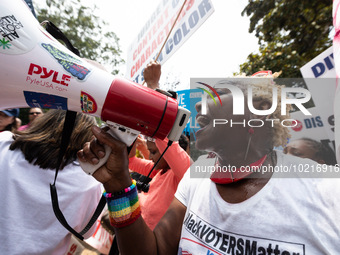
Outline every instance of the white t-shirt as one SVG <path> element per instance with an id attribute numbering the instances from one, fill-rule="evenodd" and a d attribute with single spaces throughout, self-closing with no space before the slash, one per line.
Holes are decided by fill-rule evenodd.
<path id="1" fill-rule="evenodd" d="M 236 254 L 240 255 L 251 254 L 255 255 L 266 254 L 279 255 L 326 254 L 339 254 L 340 228 L 340 179 L 284 178 L 276 178 L 275 174 L 260 191 L 250 198 L 240 203 L 232 204 L 224 201 L 219 194 L 215 184 L 208 178 L 195 179 L 190 177 L 190 171 L 188 170 L 179 185 L 175 197 L 188 208 L 187 209 L 183 224 L 178 254 Z M 302 159 L 277 152 L 278 158 L 277 165 L 288 165 L 301 163 L 308 164 L 315 164 L 315 162 L 307 159 Z M 215 160 L 207 159 L 211 164 L 213 164 Z"/>
<path id="2" fill-rule="evenodd" d="M 0 244 L 0 254 L 33 254 L 31 255 L 44 254 L 48 255 L 57 254 L 64 254 L 69 245 L 71 234 L 59 223 L 53 211 L 50 195 L 50 185 L 54 180 L 55 171 L 42 169 L 29 163 L 25 160 L 24 155 L 18 148 L 14 151 L 9 150 L 9 146 L 13 140 L 11 132 L 0 132 Z M 70 226 L 79 232 L 85 227 L 91 217 L 97 206 L 101 195 L 101 184 L 92 177 L 85 174 L 78 164 L 74 163 L 68 165 L 58 173 L 56 185 L 58 193 L 59 206 Z M 95 229 L 95 224 L 92 229 L 86 233 L 86 237 L 90 237 Z"/>

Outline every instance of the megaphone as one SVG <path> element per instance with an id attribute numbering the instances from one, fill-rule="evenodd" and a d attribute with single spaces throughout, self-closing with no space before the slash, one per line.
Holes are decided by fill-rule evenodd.
<path id="1" fill-rule="evenodd" d="M 97 116 L 108 123 L 114 134 L 129 146 L 139 133 L 151 137 L 163 139 L 167 137 L 172 141 L 178 140 L 190 116 L 190 111 L 178 106 L 178 102 L 173 98 L 123 78 L 116 77 L 100 69 L 74 54 L 61 44 L 42 27 L 31 13 L 25 2 L 21 0 L 14 0 L 8 1 L 0 0 L 0 84 L 1 88 L 0 97 L 0 109 L 10 108 L 31 107 L 49 108 L 69 110 Z M 88 170 L 90 174 L 94 171 Z"/>

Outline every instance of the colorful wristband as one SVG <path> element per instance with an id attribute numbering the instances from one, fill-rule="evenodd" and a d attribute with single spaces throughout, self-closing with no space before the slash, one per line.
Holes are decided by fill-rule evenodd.
<path id="1" fill-rule="evenodd" d="M 132 185 L 129 187 L 121 191 L 113 193 L 109 193 L 103 192 L 106 199 L 108 207 L 110 222 L 113 227 L 119 228 L 127 226 L 131 224 L 137 220 L 141 214 L 140 203 L 139 205 L 138 194 L 135 180 L 133 180 Z"/>
<path id="2" fill-rule="evenodd" d="M 107 198 L 116 197 L 114 196 L 119 196 L 130 191 L 134 188 L 136 187 L 136 182 L 133 178 L 132 182 L 131 186 L 130 186 L 127 188 L 126 188 L 123 190 L 116 192 L 112 193 L 108 193 L 104 191 L 103 195 Z"/>

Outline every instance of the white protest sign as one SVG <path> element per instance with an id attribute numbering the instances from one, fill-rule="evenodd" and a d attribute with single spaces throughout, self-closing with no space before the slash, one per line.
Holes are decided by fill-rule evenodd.
<path id="1" fill-rule="evenodd" d="M 306 85 L 311 93 L 314 102 L 318 117 L 323 124 L 322 127 L 325 131 L 317 134 L 313 134 L 313 136 L 307 136 L 315 139 L 317 137 L 321 140 L 327 139 L 334 142 L 334 107 L 333 109 L 335 91 L 336 87 L 336 77 L 334 64 L 333 53 L 333 47 L 330 47 L 305 65 L 300 69 L 301 73 L 305 80 Z M 325 137 L 318 137 L 322 134 Z"/>
<path id="2" fill-rule="evenodd" d="M 304 78 L 334 78 L 335 76 L 334 60 L 333 53 L 333 47 L 330 47 L 312 60 L 302 67 L 300 69 L 301 73 Z"/>
<path id="3" fill-rule="evenodd" d="M 333 47 L 327 48 L 327 50 L 320 54 L 301 68 L 300 70 L 302 75 L 305 79 L 306 84 L 308 88 L 312 95 L 313 100 L 316 106 L 323 105 L 326 103 L 333 104 L 334 95 L 336 86 L 336 77 L 334 61 L 333 56 Z M 317 81 L 322 78 L 324 81 Z M 327 84 L 327 88 L 323 86 Z"/>
<path id="4" fill-rule="evenodd" d="M 134 81 L 141 84 L 144 81 L 143 76 L 143 70 L 148 63 L 157 56 L 179 12 L 184 1 L 174 0 L 161 0 L 156 9 L 138 34 L 137 38 L 133 41 L 128 50 L 126 78 Z M 162 51 L 159 56 L 158 61 L 162 64 L 195 32 L 214 11 L 211 0 L 187 0 L 186 4 L 183 9 Z"/>

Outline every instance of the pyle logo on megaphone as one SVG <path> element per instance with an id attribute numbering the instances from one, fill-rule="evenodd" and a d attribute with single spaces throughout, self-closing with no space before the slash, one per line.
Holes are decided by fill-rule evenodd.
<path id="1" fill-rule="evenodd" d="M 39 74 L 37 75 L 41 74 L 39 77 L 42 79 L 46 79 L 52 77 L 52 82 L 66 86 L 68 86 L 68 82 L 70 81 L 71 77 L 70 75 L 62 74 L 61 79 L 58 80 L 59 73 L 56 71 L 47 69 L 46 67 L 42 67 L 39 65 L 32 63 L 31 63 L 28 71 L 28 75 Z M 37 80 L 30 79 L 32 78 L 28 76 L 26 80 L 27 81 L 34 82 Z"/>

